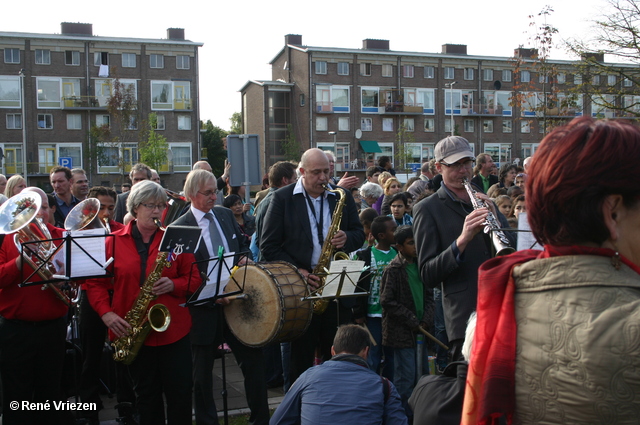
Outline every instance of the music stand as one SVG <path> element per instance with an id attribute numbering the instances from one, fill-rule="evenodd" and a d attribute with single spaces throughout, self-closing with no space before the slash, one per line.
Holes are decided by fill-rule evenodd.
<path id="1" fill-rule="evenodd" d="M 224 249 L 220 247 L 217 257 L 197 261 L 192 264 L 192 267 L 199 267 L 206 264 L 207 268 L 207 273 L 202 272 L 201 274 L 203 281 L 198 288 L 185 304 L 188 306 L 196 306 L 214 302 L 219 299 L 243 294 L 244 290 L 246 272 L 243 276 L 241 285 L 234 277 L 236 270 L 240 267 L 246 267 L 247 263 L 239 267 L 234 261 L 236 257 L 240 258 L 244 256 L 248 256 L 248 251 L 240 253 L 230 253 L 224 254 Z M 227 285 L 233 281 L 238 289 L 230 292 L 223 292 Z"/>

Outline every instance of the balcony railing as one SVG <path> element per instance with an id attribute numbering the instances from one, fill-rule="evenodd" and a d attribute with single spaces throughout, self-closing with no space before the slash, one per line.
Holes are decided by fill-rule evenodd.
<path id="1" fill-rule="evenodd" d="M 423 104 L 419 103 L 396 101 L 392 102 L 388 102 L 381 105 L 385 114 L 406 114 L 419 115 L 424 113 Z"/>
<path id="2" fill-rule="evenodd" d="M 68 96 L 62 98 L 63 102 L 63 109 L 106 109 L 106 104 L 102 105 L 98 98 L 94 96 Z"/>

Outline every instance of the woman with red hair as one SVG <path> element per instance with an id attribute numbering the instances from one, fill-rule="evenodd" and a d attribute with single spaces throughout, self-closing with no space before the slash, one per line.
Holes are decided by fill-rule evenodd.
<path id="1" fill-rule="evenodd" d="M 497 424 L 500 417 L 508 423 L 539 424 L 574 423 L 637 423 L 640 409 L 640 192 L 640 129 L 622 121 L 595 121 L 587 117 L 575 119 L 566 126 L 556 129 L 545 138 L 536 152 L 526 184 L 526 207 L 533 234 L 544 247 L 544 251 L 527 250 L 489 260 L 479 268 L 477 323 L 466 388 L 462 424 Z"/>

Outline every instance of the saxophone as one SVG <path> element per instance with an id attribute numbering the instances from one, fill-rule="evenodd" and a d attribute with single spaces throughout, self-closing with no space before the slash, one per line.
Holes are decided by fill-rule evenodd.
<path id="1" fill-rule="evenodd" d="M 474 209 L 484 208 L 488 208 L 488 214 L 485 221 L 484 233 L 490 234 L 491 240 L 496 251 L 496 256 L 508 255 L 512 253 L 516 250 L 510 246 L 510 242 L 503 231 L 500 229 L 501 227 L 498 221 L 491 211 L 487 206 L 484 201 L 476 196 L 476 191 L 471 186 L 469 180 L 465 178 L 463 184 L 466 190 L 469 195 Z"/>
<path id="2" fill-rule="evenodd" d="M 338 187 L 334 190 L 330 189 L 328 185 L 324 184 L 324 189 L 330 192 L 337 193 L 339 197 L 338 201 L 332 215 L 331 223 L 322 247 L 319 259 L 317 264 L 311 273 L 320 277 L 320 287 L 316 292 L 317 296 L 322 294 L 322 287 L 325 282 L 328 268 L 332 259 L 339 260 L 348 259 L 348 255 L 343 252 L 338 252 L 334 254 L 334 248 L 331 241 L 336 234 L 340 229 L 342 213 L 346 200 L 346 196 L 343 190 Z M 321 314 L 325 312 L 329 302 L 325 299 L 318 299 L 313 302 L 313 312 L 316 314 Z"/>
<path id="3" fill-rule="evenodd" d="M 156 258 L 154 269 L 147 277 L 132 307 L 127 313 L 124 319 L 132 326 L 128 334 L 115 339 L 111 345 L 114 347 L 114 352 L 113 357 L 115 361 L 119 361 L 126 365 L 131 364 L 135 359 L 151 329 L 157 332 L 165 332 L 169 325 L 171 320 L 170 312 L 167 307 L 161 304 L 156 304 L 149 308 L 149 303 L 157 297 L 152 292 L 153 284 L 160 278 L 165 267 L 170 267 L 170 262 L 167 261 L 169 252 L 159 252 Z M 156 225 L 159 225 L 159 221 L 155 221 Z"/>

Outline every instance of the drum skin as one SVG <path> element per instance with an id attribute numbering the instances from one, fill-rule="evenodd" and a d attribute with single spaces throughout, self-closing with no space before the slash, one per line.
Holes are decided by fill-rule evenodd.
<path id="1" fill-rule="evenodd" d="M 229 305 L 225 306 L 224 312 L 229 328 L 239 341 L 250 347 L 262 347 L 273 342 L 284 342 L 291 341 L 304 334 L 310 323 L 312 316 L 312 302 L 301 299 L 308 296 L 309 292 L 302 276 L 292 264 L 285 262 L 265 262 L 251 264 L 239 267 L 230 281 L 225 288 L 225 292 L 235 292 L 242 289 L 245 298 L 231 300 Z"/>

